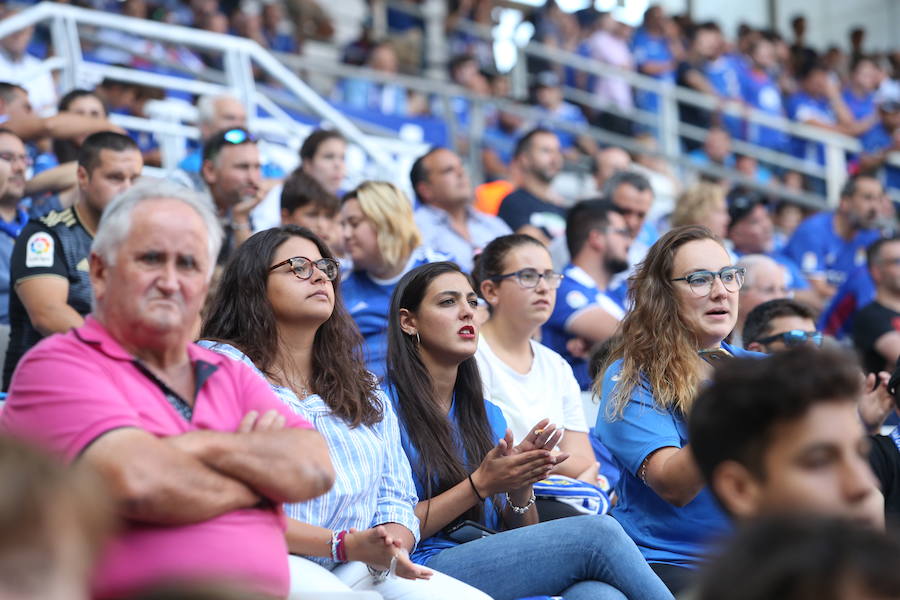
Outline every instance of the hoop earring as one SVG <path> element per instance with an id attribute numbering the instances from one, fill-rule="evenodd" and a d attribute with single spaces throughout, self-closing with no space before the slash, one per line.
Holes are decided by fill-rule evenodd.
<path id="1" fill-rule="evenodd" d="M 416 347 L 420 346 L 421 342 L 420 337 L 418 331 L 415 333 L 416 339 Z"/>

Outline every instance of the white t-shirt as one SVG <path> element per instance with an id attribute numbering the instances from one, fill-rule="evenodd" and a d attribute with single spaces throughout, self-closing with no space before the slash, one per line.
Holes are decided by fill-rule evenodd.
<path id="1" fill-rule="evenodd" d="M 524 375 L 515 371 L 495 354 L 483 336 L 479 340 L 476 356 L 486 398 L 501 409 L 513 434 L 516 443 L 522 440 L 532 427 L 543 418 L 549 418 L 550 422 L 571 431 L 588 432 L 583 410 L 580 389 L 570 366 L 560 355 L 539 343 L 531 341 L 534 358 L 530 371 Z"/>

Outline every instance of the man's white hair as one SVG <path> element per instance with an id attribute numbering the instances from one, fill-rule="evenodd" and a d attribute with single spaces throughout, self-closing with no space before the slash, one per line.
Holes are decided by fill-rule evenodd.
<path id="1" fill-rule="evenodd" d="M 197 119 L 197 125 L 211 124 L 215 119 L 216 113 L 216 105 L 220 100 L 227 99 L 240 103 L 240 102 L 233 94 L 227 93 L 209 94 L 201 96 L 197 101 L 196 106 L 198 112 Z"/>
<path id="2" fill-rule="evenodd" d="M 118 250 L 127 238 L 131 229 L 133 212 L 142 202 L 150 200 L 170 199 L 182 202 L 194 209 L 201 218 L 206 228 L 209 259 L 209 276 L 211 279 L 223 238 L 223 230 L 210 201 L 207 197 L 181 185 L 167 180 L 150 177 L 141 177 L 134 185 L 114 198 L 104 211 L 90 250 L 99 256 L 108 265 L 114 265 Z"/>
<path id="3" fill-rule="evenodd" d="M 737 261 L 736 266 L 745 267 L 746 273 L 743 287 L 747 289 L 753 289 L 755 278 L 761 268 L 766 267 L 771 267 L 779 269 L 782 273 L 787 284 L 788 278 L 786 269 L 776 261 L 770 257 L 762 254 L 750 254 L 742 257 Z"/>

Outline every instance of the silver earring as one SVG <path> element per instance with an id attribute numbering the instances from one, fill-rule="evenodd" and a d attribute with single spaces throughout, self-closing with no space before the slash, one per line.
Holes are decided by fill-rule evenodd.
<path id="1" fill-rule="evenodd" d="M 413 335 L 415 335 L 416 341 L 416 346 L 418 347 L 420 344 L 420 337 L 418 331 Z M 410 336 L 411 338 L 413 334 L 410 334 Z"/>

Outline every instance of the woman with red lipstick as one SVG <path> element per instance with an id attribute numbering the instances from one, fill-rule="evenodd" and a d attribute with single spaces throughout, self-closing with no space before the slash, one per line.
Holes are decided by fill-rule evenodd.
<path id="1" fill-rule="evenodd" d="M 522 439 L 536 421 L 546 417 L 564 429 L 564 435 L 559 443 L 559 450 L 570 455 L 556 473 L 597 485 L 598 465 L 589 441 L 579 386 L 569 365 L 560 355 L 534 340 L 533 336 L 551 316 L 563 275 L 553 271 L 551 258 L 545 246 L 531 236 L 514 234 L 497 238 L 487 245 L 479 256 L 475 275 L 482 295 L 490 307 L 490 319 L 484 324 L 476 355 L 486 398 L 501 409 L 515 439 Z"/>
<path id="2" fill-rule="evenodd" d="M 418 538 L 419 526 L 414 510 L 416 499 L 409 463 L 400 444 L 396 414 L 360 358 L 362 340 L 340 298 L 340 268 L 326 245 L 308 229 L 288 225 L 257 233 L 240 246 L 225 269 L 202 330 L 203 345 L 248 365 L 268 382 L 276 396 L 297 413 L 309 420 L 327 441 L 337 476 L 330 492 L 311 501 L 285 505 L 292 591 L 306 594 L 375 589 L 387 600 L 486 599 L 480 592 L 451 578 L 411 563 L 408 553 Z M 389 571 L 399 576 L 382 581 Z"/>
<path id="3" fill-rule="evenodd" d="M 636 543 L 647 561 L 675 594 L 689 585 L 695 568 L 709 550 L 711 541 L 728 531 L 728 521 L 706 486 L 693 459 L 687 435 L 687 418 L 698 387 L 710 377 L 715 361 L 754 354 L 730 346 L 723 341 L 735 326 L 739 291 L 744 279 L 744 270 L 734 266 L 720 239 L 705 227 L 693 225 L 674 229 L 659 238 L 629 281 L 628 294 L 633 307 L 622 321 L 603 376 L 594 383 L 602 402 L 594 431 L 623 467 L 617 490 L 620 500 L 612 513 Z"/>
<path id="4" fill-rule="evenodd" d="M 552 453 L 561 432 L 545 418 L 532 426 L 523 438 L 515 441 L 499 408 L 484 399 L 475 354 L 477 347 L 476 295 L 470 280 L 454 263 L 437 262 L 415 268 L 400 279 L 392 297 L 388 330 L 388 378 L 385 390 L 394 402 L 400 423 L 401 442 L 409 458 L 419 500 L 416 510 L 423 538 L 412 555 L 413 560 L 476 587 L 497 600 L 543 595 L 564 595 L 567 600 L 651 599 L 672 597 L 619 526 L 610 516 L 580 516 L 539 523 L 532 486 L 565 461 L 567 455 Z"/>

